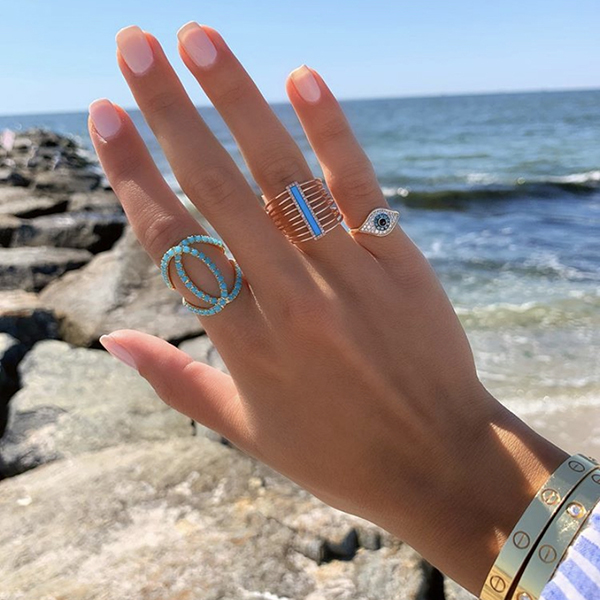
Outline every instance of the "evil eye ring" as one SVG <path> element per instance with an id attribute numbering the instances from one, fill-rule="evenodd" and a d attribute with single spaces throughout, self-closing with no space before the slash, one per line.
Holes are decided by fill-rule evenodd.
<path id="1" fill-rule="evenodd" d="M 229 259 L 235 272 L 235 280 L 232 288 L 229 292 L 223 275 L 212 259 L 191 245 L 197 243 L 205 243 L 219 248 L 225 253 L 225 245 L 219 240 L 213 237 L 205 235 L 193 235 L 186 238 L 166 251 L 161 260 L 161 274 L 167 286 L 171 289 L 176 290 L 169 272 L 170 261 L 174 259 L 176 273 L 189 291 L 205 302 L 212 306 L 208 309 L 193 304 L 182 298 L 183 305 L 191 311 L 201 316 L 209 316 L 220 312 L 225 306 L 236 298 L 241 290 L 243 280 L 242 271 L 234 259 Z M 184 267 L 182 259 L 184 255 L 193 256 L 205 264 L 217 281 L 220 291 L 220 296 L 213 296 L 199 289 L 191 280 Z"/>
<path id="2" fill-rule="evenodd" d="M 360 227 L 350 229 L 351 234 L 361 233 L 381 237 L 389 235 L 397 224 L 399 219 L 399 212 L 397 211 L 385 208 L 376 208 L 370 212 Z"/>

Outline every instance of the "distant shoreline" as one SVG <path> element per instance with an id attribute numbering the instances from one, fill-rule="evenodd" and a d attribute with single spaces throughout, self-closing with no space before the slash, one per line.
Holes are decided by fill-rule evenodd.
<path id="1" fill-rule="evenodd" d="M 600 86 L 591 88 L 538 89 L 526 90 L 492 91 L 454 92 L 434 94 L 411 94 L 396 96 L 363 97 L 355 98 L 338 98 L 342 104 L 349 104 L 359 102 L 372 102 L 398 100 L 426 100 L 442 98 L 460 98 L 528 95 L 585 93 L 590 92 L 600 92 Z M 76 110 L 62 110 L 46 112 L 33 112 L 0 114 L 0 118 L 16 118 L 20 117 L 74 115 L 87 112 L 87 107 Z M 288 104 L 287 99 L 280 99 L 268 103 L 273 106 Z M 196 104 L 197 108 L 215 108 L 208 102 L 201 104 Z M 129 112 L 138 112 L 138 108 L 134 106 L 122 107 Z"/>

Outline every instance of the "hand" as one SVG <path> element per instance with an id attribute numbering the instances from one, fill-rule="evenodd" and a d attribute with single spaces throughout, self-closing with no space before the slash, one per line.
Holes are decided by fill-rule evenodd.
<path id="1" fill-rule="evenodd" d="M 339 226 L 320 239 L 292 246 L 269 218 L 236 165 L 205 125 L 154 37 L 133 26 L 118 33 L 118 62 L 141 110 L 160 143 L 184 192 L 214 227 L 236 257 L 246 277 L 241 294 L 219 314 L 203 318 L 203 324 L 230 370 L 231 377 L 195 361 L 163 340 L 129 330 L 116 332 L 104 340 L 107 348 L 137 368 L 167 404 L 224 435 L 237 446 L 286 475 L 329 504 L 371 520 L 404 539 L 438 567 L 474 592 L 478 592 L 501 544 L 544 478 L 563 460 L 564 454 L 525 426 L 490 396 L 478 379 L 467 338 L 431 266 L 399 226 L 386 238 L 347 233 Z M 302 154 L 217 31 L 191 23 L 179 31 L 181 57 L 230 128 L 259 187 L 267 198 L 280 193 L 288 183 L 313 178 Z M 126 112 L 103 99 L 91 105 L 90 134 L 107 175 L 122 203 L 136 235 L 157 265 L 166 250 L 190 234 L 205 233 L 164 182 Z M 317 72 L 301 66 L 287 80 L 287 93 L 320 163 L 328 185 L 349 227 L 358 227 L 373 208 L 387 206 L 372 167 L 353 135 L 335 98 Z M 216 293 L 215 283 L 202 265 L 193 260 L 187 270 L 199 287 Z M 214 258 L 233 282 L 227 261 L 217 253 Z M 177 281 L 177 290 L 191 302 L 199 302 Z"/>

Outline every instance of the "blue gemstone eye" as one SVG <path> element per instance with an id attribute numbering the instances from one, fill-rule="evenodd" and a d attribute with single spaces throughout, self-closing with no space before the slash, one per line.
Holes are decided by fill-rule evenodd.
<path id="1" fill-rule="evenodd" d="M 384 213 L 380 213 L 375 215 L 373 220 L 376 228 L 380 231 L 385 231 L 390 225 L 391 221 L 390 216 Z"/>

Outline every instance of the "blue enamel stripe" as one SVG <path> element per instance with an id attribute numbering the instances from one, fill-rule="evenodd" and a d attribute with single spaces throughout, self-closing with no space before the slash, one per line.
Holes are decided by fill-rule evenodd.
<path id="1" fill-rule="evenodd" d="M 319 237 L 322 233 L 322 229 L 314 216 L 301 191 L 297 185 L 292 185 L 289 189 L 296 203 L 309 225 L 314 235 Z"/>

